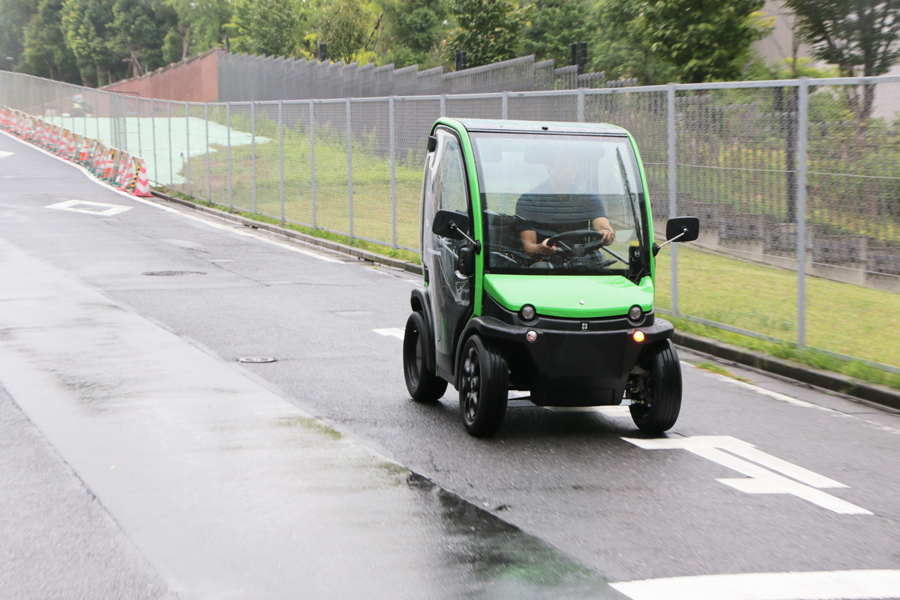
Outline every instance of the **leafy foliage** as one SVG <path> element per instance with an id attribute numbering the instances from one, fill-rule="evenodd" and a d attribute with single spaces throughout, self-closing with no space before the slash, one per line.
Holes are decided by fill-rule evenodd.
<path id="1" fill-rule="evenodd" d="M 510 59 L 520 55 L 520 33 L 526 22 L 528 9 L 521 8 L 509 0 L 451 0 L 450 11 L 455 18 L 457 27 L 449 34 L 448 43 L 448 51 L 465 50 L 467 53 L 467 67 L 474 67 Z"/>
<path id="2" fill-rule="evenodd" d="M 643 23 L 641 18 L 643 3 L 632 0 L 604 0 L 597 5 L 593 19 L 596 24 L 596 33 L 589 51 L 588 71 L 605 71 L 607 79 L 636 78 L 643 84 L 659 84 L 666 83 L 674 77 L 672 66 L 663 58 L 651 52 L 649 45 L 645 44 Z"/>
<path id="3" fill-rule="evenodd" d="M 225 29 L 233 35 L 232 46 L 235 51 L 263 55 L 279 56 L 292 54 L 297 42 L 298 27 L 300 23 L 299 16 L 289 0 L 236 0 L 233 5 L 234 11 L 231 23 L 225 25 Z"/>
<path id="4" fill-rule="evenodd" d="M 530 11 L 530 18 L 523 32 L 523 55 L 534 54 L 537 60 L 554 59 L 557 67 L 568 64 L 569 60 L 569 44 L 581 41 L 586 41 L 593 36 L 589 6 L 582 1 L 556 0 L 545 0 L 538 2 L 534 2 Z"/>
<path id="5" fill-rule="evenodd" d="M 54 79 L 60 79 L 73 83 L 80 83 L 77 65 L 74 55 L 65 43 L 65 39 L 61 27 L 60 13 L 63 0 L 42 0 L 38 5 L 37 12 L 30 20 L 24 32 L 24 48 L 22 54 L 22 65 L 24 69 L 33 74 Z"/>
<path id="6" fill-rule="evenodd" d="M 650 52 L 670 63 L 679 81 L 687 83 L 697 83 L 715 80 L 735 80 L 741 77 L 743 67 L 749 58 L 752 43 L 763 37 L 763 31 L 757 22 L 759 15 L 755 14 L 763 5 L 763 0 L 644 0 L 640 16 L 638 20 Z"/>

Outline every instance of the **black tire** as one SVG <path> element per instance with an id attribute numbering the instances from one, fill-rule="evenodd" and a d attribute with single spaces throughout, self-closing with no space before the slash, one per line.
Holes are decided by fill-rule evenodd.
<path id="1" fill-rule="evenodd" d="M 668 339 L 649 348 L 641 360 L 641 366 L 649 372 L 645 386 L 646 392 L 643 404 L 631 404 L 630 409 L 633 420 L 641 431 L 651 434 L 660 434 L 673 427 L 679 415 L 682 396 L 682 377 L 679 359 L 673 343 Z"/>
<path id="2" fill-rule="evenodd" d="M 448 383 L 425 368 L 425 357 L 428 350 L 425 346 L 427 337 L 423 334 L 427 326 L 424 318 L 420 312 L 413 312 L 408 319 L 406 326 L 403 344 L 403 361 L 405 381 L 410 395 L 414 401 L 425 403 L 434 402 L 441 398 L 445 393 Z"/>
<path id="3" fill-rule="evenodd" d="M 507 406 L 508 394 L 508 367 L 505 358 L 476 334 L 466 341 L 460 360 L 459 387 L 459 399 L 464 427 L 469 434 L 476 437 L 491 437 L 497 432 L 503 420 Z"/>

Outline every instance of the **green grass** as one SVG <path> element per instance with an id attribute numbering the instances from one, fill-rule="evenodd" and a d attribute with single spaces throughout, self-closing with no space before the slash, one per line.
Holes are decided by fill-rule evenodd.
<path id="1" fill-rule="evenodd" d="M 752 384 L 755 383 L 746 378 L 735 375 L 720 365 L 708 361 L 699 363 L 694 366 L 703 370 L 721 375 L 743 382 Z"/>
<path id="2" fill-rule="evenodd" d="M 679 313 L 740 328 L 791 342 L 797 340 L 797 277 L 795 272 L 683 246 L 678 248 L 679 274 Z M 806 280 L 807 299 L 806 310 L 806 346 L 894 366 L 900 366 L 900 340 L 896 332 L 900 330 L 900 294 L 809 276 Z M 657 306 L 671 309 L 670 253 L 663 249 L 657 258 Z M 841 363 L 839 359 L 829 358 L 824 364 Z M 685 330 L 701 327 L 691 323 Z"/>

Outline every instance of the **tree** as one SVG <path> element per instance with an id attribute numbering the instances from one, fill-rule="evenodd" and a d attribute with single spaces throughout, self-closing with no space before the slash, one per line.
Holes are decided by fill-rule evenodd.
<path id="1" fill-rule="evenodd" d="M 593 36 L 590 12 L 585 4 L 578 0 L 534 0 L 529 19 L 522 34 L 522 51 L 524 55 L 534 54 L 537 60 L 554 59 L 556 67 L 567 64 L 570 58 L 569 44 L 575 42 L 586 42 Z"/>
<path id="2" fill-rule="evenodd" d="M 124 72 L 122 61 L 110 51 L 110 42 L 114 34 L 112 26 L 115 17 L 113 13 L 114 0 L 64 0 L 61 13 L 61 26 L 67 45 L 75 56 L 84 85 L 89 86 L 93 81 L 97 87 L 119 78 L 118 75 Z"/>
<path id="3" fill-rule="evenodd" d="M 450 11 L 456 21 L 457 26 L 451 33 L 448 39 L 448 51 L 466 50 L 467 66 L 474 67 L 514 58 L 520 55 L 520 33 L 525 24 L 528 14 L 528 8 L 520 8 L 510 0 L 451 0 Z"/>
<path id="4" fill-rule="evenodd" d="M 63 0 L 41 0 L 37 7 L 37 11 L 32 17 L 24 31 L 24 47 L 22 55 L 21 67 L 23 71 L 34 75 L 74 83 L 80 82 L 80 75 L 77 63 L 74 55 L 65 43 L 65 38 L 62 31 L 60 14 Z"/>
<path id="5" fill-rule="evenodd" d="M 24 31 L 36 9 L 36 4 L 31 0 L 0 0 L 0 68 L 11 71 L 19 61 L 24 49 Z M 7 60 L 7 56 L 13 60 Z"/>
<path id="6" fill-rule="evenodd" d="M 291 55 L 298 44 L 300 16 L 290 0 L 236 0 L 233 4 L 232 22 L 223 27 L 232 35 L 232 47 L 238 52 L 262 55 L 279 56 Z"/>
<path id="7" fill-rule="evenodd" d="M 606 73 L 607 79 L 636 78 L 644 85 L 663 84 L 675 78 L 671 64 L 651 51 L 649 45 L 645 43 L 642 16 L 642 3 L 631 0 L 605 0 L 598 4 L 593 15 L 593 20 L 596 25 L 592 28 L 595 33 L 588 37 L 589 71 Z"/>
<path id="8" fill-rule="evenodd" d="M 876 76 L 885 74 L 900 57 L 900 0 L 786 0 L 784 4 L 795 12 L 798 35 L 813 47 L 813 56 L 836 66 L 844 76 Z M 851 107 L 860 123 L 867 121 L 873 110 L 875 86 L 862 86 L 861 94 L 856 86 L 847 86 L 848 97 Z"/>
<path id="9" fill-rule="evenodd" d="M 337 0 L 321 5 L 317 21 L 318 32 L 317 42 L 327 44 L 328 57 L 337 60 L 342 60 L 347 64 L 356 61 L 363 63 L 370 62 L 375 56 L 371 49 L 374 45 L 373 36 L 381 22 L 375 11 L 376 7 L 354 0 Z"/>
<path id="10" fill-rule="evenodd" d="M 643 0 L 640 18 L 640 26 L 651 52 L 671 64 L 679 81 L 689 83 L 697 83 L 716 80 L 735 80 L 741 77 L 744 64 L 750 59 L 752 42 L 762 38 L 765 32 L 757 12 L 763 7 L 763 0 Z"/>
<path id="11" fill-rule="evenodd" d="M 220 44 L 224 38 L 225 32 L 224 25 L 231 21 L 231 3 L 226 0 L 165 0 L 165 4 L 175 11 L 178 17 L 178 26 L 169 33 L 164 44 L 164 54 L 169 58 L 168 63 L 184 59 L 193 54 L 205 52 Z M 180 46 L 179 56 L 175 59 L 175 50 L 176 44 Z"/>
<path id="12" fill-rule="evenodd" d="M 116 0 L 113 9 L 114 19 L 110 27 L 113 34 L 108 43 L 109 51 L 121 61 L 126 61 L 132 66 L 132 77 L 138 77 L 163 65 L 163 57 L 162 48 L 167 32 L 177 25 L 177 15 L 174 10 L 159 2 L 151 4 L 143 0 Z"/>
<path id="13" fill-rule="evenodd" d="M 447 16 L 446 8 L 442 0 L 386 0 L 383 4 L 386 27 L 392 43 L 391 56 L 398 67 L 427 61 L 428 54 L 438 48 L 444 33 L 444 22 Z"/>

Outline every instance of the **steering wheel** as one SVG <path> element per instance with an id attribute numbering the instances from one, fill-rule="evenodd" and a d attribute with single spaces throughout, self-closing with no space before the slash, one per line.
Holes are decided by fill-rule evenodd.
<path id="1" fill-rule="evenodd" d="M 547 245 L 557 245 L 558 248 L 562 248 L 566 254 L 573 257 L 580 258 L 597 248 L 602 246 L 604 234 L 592 229 L 579 229 L 565 232 L 552 236 L 546 240 Z"/>

